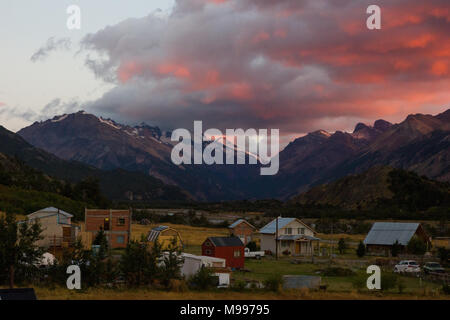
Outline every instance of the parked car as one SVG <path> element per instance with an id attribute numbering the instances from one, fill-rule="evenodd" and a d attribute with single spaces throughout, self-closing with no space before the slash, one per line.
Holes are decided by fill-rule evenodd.
<path id="1" fill-rule="evenodd" d="M 438 273 L 445 273 L 445 269 L 437 262 L 427 262 L 423 267 L 424 272 L 427 274 L 431 272 Z"/>
<path id="2" fill-rule="evenodd" d="M 394 268 L 394 272 L 401 273 L 406 272 L 419 273 L 421 270 L 419 265 L 416 261 L 412 260 L 402 260 L 404 261 L 400 261 Z"/>
<path id="3" fill-rule="evenodd" d="M 245 258 L 254 258 L 259 259 L 265 255 L 265 252 L 263 251 L 257 251 L 251 252 L 249 248 L 245 248 L 245 253 L 244 251 Z"/>

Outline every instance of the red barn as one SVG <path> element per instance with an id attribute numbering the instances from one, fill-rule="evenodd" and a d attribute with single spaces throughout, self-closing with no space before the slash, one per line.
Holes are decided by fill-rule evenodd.
<path id="1" fill-rule="evenodd" d="M 245 258 L 244 253 L 244 246 L 241 240 L 237 237 L 208 237 L 202 245 L 202 255 L 207 256 L 213 257 L 222 258 L 226 260 L 226 266 L 229 267 L 239 269 L 244 267 Z"/>

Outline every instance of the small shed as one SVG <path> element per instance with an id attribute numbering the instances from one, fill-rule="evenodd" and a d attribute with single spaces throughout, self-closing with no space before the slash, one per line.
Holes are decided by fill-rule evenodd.
<path id="1" fill-rule="evenodd" d="M 183 242 L 181 236 L 178 231 L 168 226 L 161 225 L 151 229 L 147 237 L 147 241 L 154 244 L 157 240 L 161 245 L 163 250 L 167 250 L 170 245 L 175 238 L 176 240 L 176 246 L 183 249 Z"/>
<path id="2" fill-rule="evenodd" d="M 242 241 L 245 246 L 250 242 L 253 240 L 253 236 L 257 228 L 244 219 L 238 219 L 229 226 L 230 235 L 238 237 Z"/>
<path id="3" fill-rule="evenodd" d="M 406 251 L 406 247 L 411 239 L 415 236 L 417 237 L 426 243 L 428 247 L 432 244 L 429 237 L 424 230 L 420 223 L 410 223 L 388 222 L 375 222 L 366 237 L 363 243 L 366 245 L 367 252 L 388 255 L 390 254 L 392 247 L 397 240 L 403 251 Z"/>
<path id="4" fill-rule="evenodd" d="M 226 260 L 226 267 L 235 268 L 237 269 L 244 268 L 245 259 L 244 252 L 244 245 L 241 240 L 237 237 L 210 237 L 206 239 L 202 245 L 202 255 L 211 257 L 222 258 Z"/>

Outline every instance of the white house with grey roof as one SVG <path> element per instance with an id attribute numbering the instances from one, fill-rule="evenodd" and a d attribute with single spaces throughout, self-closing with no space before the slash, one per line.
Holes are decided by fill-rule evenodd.
<path id="1" fill-rule="evenodd" d="M 413 237 L 417 237 L 423 241 L 429 246 L 431 242 L 429 237 L 424 230 L 420 223 L 410 223 L 388 222 L 375 222 L 363 242 L 366 247 L 368 253 L 377 254 L 390 255 L 393 244 L 398 241 L 402 251 L 405 251 L 408 244 Z"/>
<path id="2" fill-rule="evenodd" d="M 77 238 L 78 234 L 80 228 L 72 223 L 73 215 L 55 207 L 48 207 L 27 215 L 27 220 L 20 222 L 21 223 L 33 223 L 38 220 L 43 231 L 42 231 L 41 235 L 44 239 L 39 240 L 36 244 L 41 247 L 52 247 L 69 246 L 74 244 Z"/>
<path id="3" fill-rule="evenodd" d="M 296 256 L 303 255 L 309 256 L 313 255 L 316 248 L 318 248 L 320 239 L 316 237 L 316 233 L 313 229 L 297 218 L 277 218 L 272 221 L 262 228 L 259 231 L 261 242 L 260 241 L 261 250 L 273 252 L 271 253 L 275 254 L 277 245 L 278 247 L 278 255 L 285 254 Z M 278 221 L 278 233 L 277 230 L 277 219 Z"/>

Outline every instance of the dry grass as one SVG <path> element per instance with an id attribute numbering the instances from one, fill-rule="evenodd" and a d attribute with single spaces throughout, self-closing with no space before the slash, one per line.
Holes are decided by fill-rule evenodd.
<path id="1" fill-rule="evenodd" d="M 214 236 L 227 236 L 229 233 L 227 229 L 223 228 L 215 228 L 197 227 L 175 224 L 165 223 L 162 225 L 166 225 L 178 231 L 180 234 L 184 244 L 191 246 L 200 246 L 204 242 L 207 237 Z M 151 229 L 159 224 L 145 226 L 137 224 L 132 224 L 132 239 L 139 240 L 143 234 L 145 237 Z"/>
<path id="2" fill-rule="evenodd" d="M 327 234 L 319 233 L 318 232 L 317 237 L 324 240 L 334 240 L 338 241 L 341 238 L 343 238 L 350 241 L 356 241 L 358 242 L 364 240 L 364 239 L 366 235 L 364 234 Z"/>
<path id="3" fill-rule="evenodd" d="M 35 288 L 36 293 L 38 300 L 299 300 L 323 300 L 327 299 L 342 300 L 367 300 L 384 299 L 391 300 L 422 299 L 448 299 L 448 296 L 432 295 L 426 293 L 419 295 L 393 294 L 362 294 L 355 291 L 344 293 L 320 292 L 305 290 L 295 290 L 283 291 L 279 293 L 259 291 L 239 292 L 225 290 L 223 291 L 199 292 L 194 291 L 182 292 L 172 292 L 153 290 L 140 289 L 134 290 L 93 289 L 83 291 L 73 291 L 63 288 L 52 289 L 40 288 Z"/>

